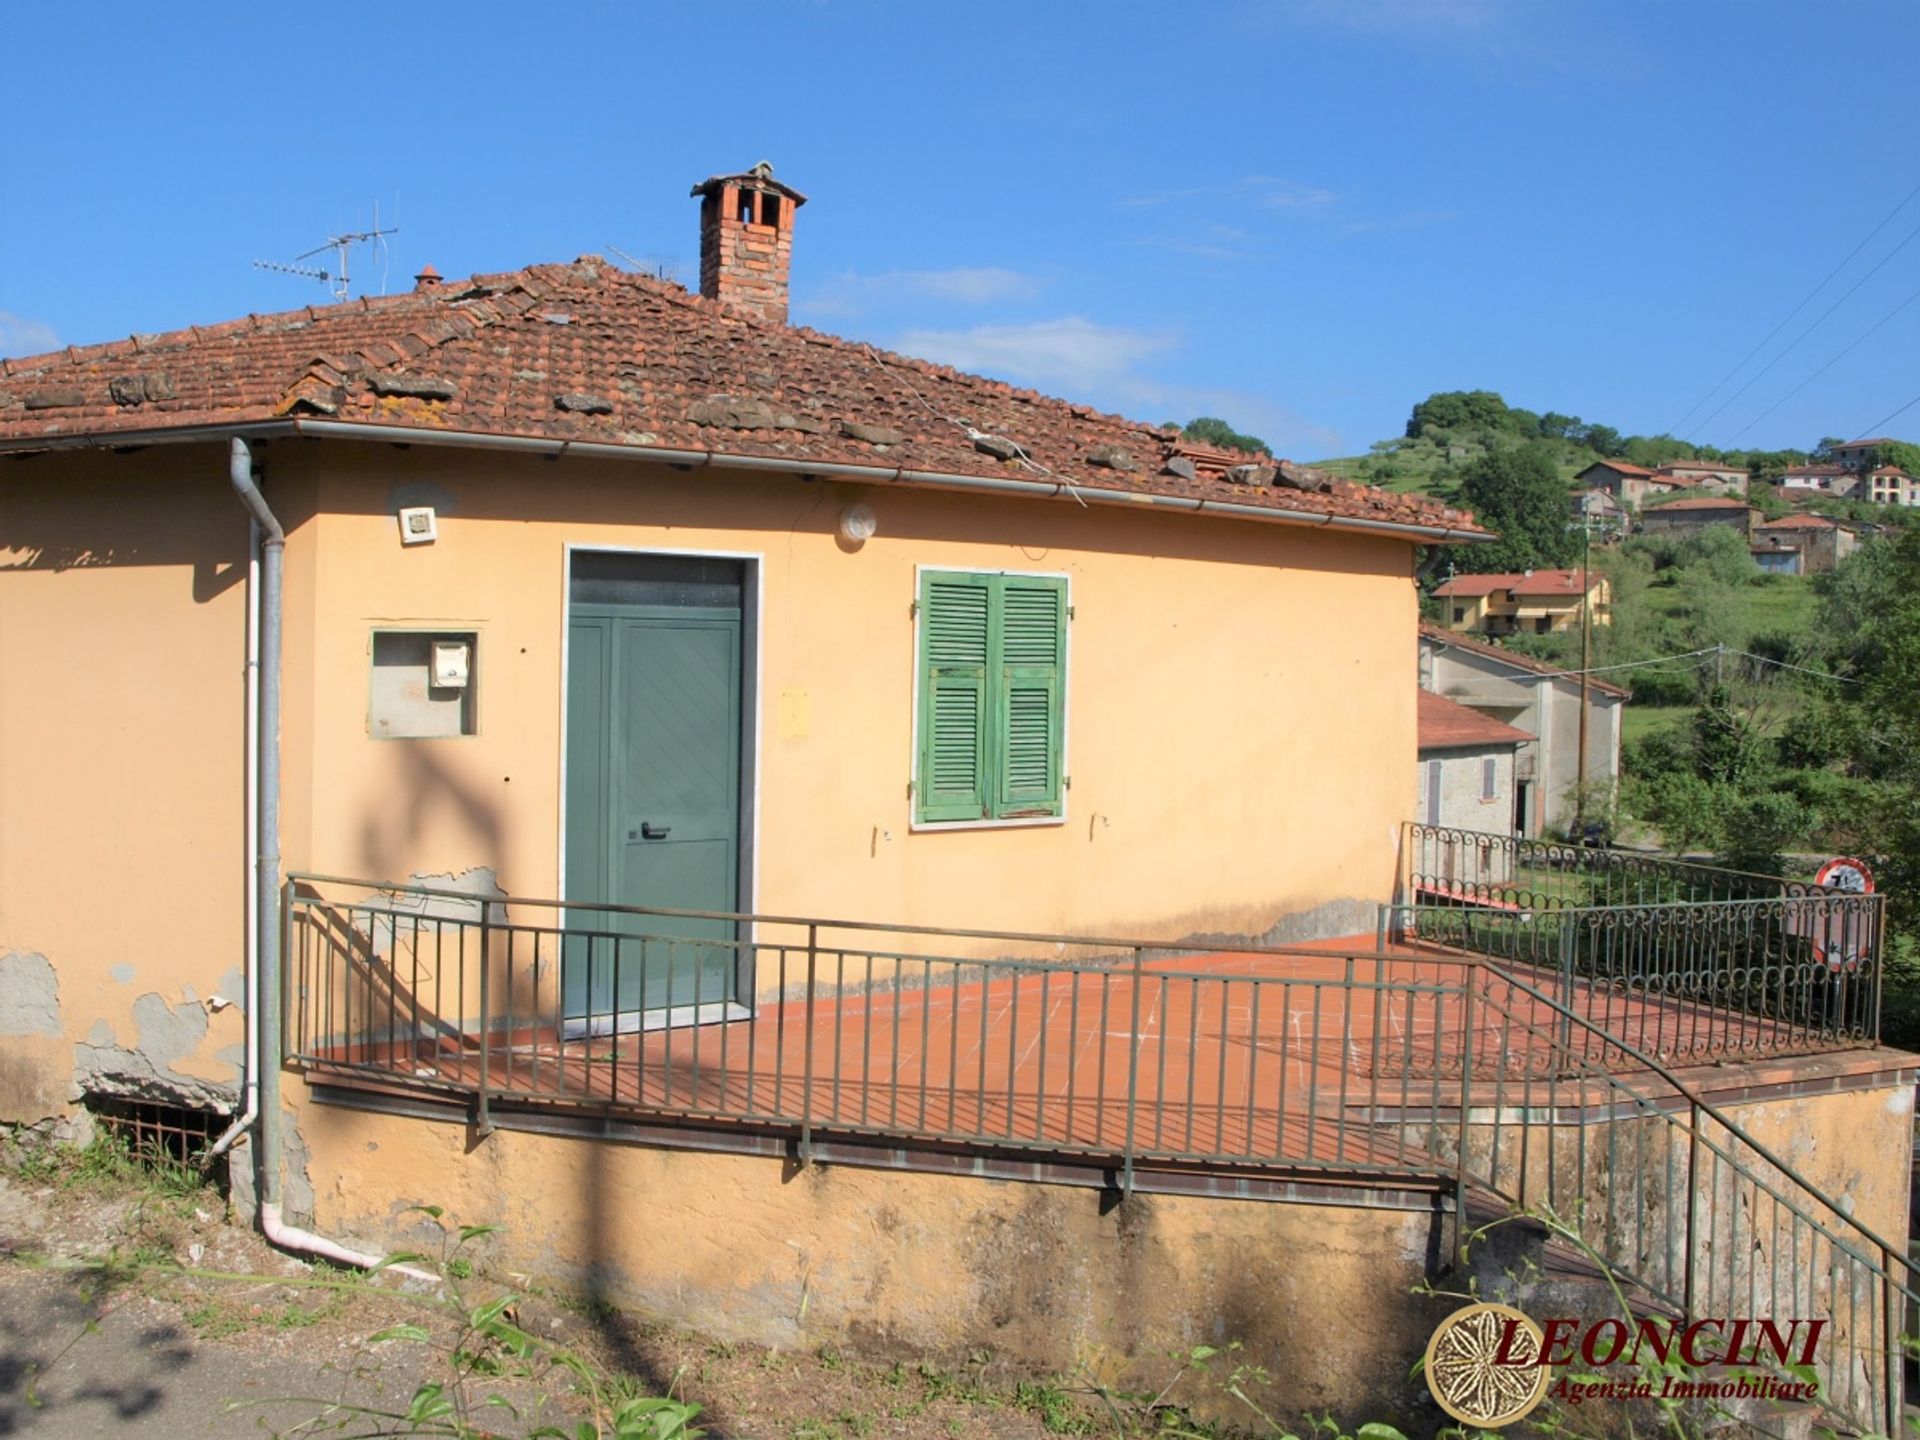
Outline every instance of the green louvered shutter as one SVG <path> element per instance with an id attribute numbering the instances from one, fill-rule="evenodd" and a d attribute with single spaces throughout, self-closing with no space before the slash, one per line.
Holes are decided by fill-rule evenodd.
<path id="1" fill-rule="evenodd" d="M 987 692 L 993 590 L 990 577 L 976 574 L 928 571 L 921 576 L 921 655 L 917 816 L 922 821 L 978 820 L 989 815 L 987 766 L 989 715 Z"/>
<path id="2" fill-rule="evenodd" d="M 995 724 L 992 751 L 995 779 L 995 815 L 1004 818 L 1060 814 L 1066 612 L 1064 580 L 1005 575 L 997 578 L 996 634 L 1000 681 L 994 697 Z"/>

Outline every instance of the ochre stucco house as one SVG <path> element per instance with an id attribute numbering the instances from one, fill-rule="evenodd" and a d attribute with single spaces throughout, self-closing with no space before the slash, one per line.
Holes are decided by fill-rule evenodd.
<path id="1" fill-rule="evenodd" d="M 1416 732 L 1404 650 L 1417 622 L 1415 547 L 1484 538 L 1469 516 L 1434 503 L 1192 447 L 1162 429 L 784 324 L 796 191 L 757 171 L 702 185 L 703 294 L 589 259 L 443 283 L 428 275 L 414 292 L 73 348 L 0 366 L 0 636 L 11 693 L 59 693 L 59 704 L 6 706 L 0 727 L 0 947 L 32 1024 L 10 1044 L 0 1109 L 15 1122 L 61 1114 L 94 1093 L 237 1109 L 245 1034 L 243 962 L 255 899 L 271 936 L 280 873 L 324 873 L 536 902 L 542 899 L 1058 934 L 1298 938 L 1367 932 L 1393 891 Z M 298 1146 L 286 1208 L 304 1222 L 378 1239 L 401 1204 L 514 1194 L 509 1220 L 544 1254 L 580 1258 L 586 1221 L 575 1193 L 532 1222 L 535 1191 L 440 1162 L 441 1130 L 391 1119 L 350 1124 L 289 1073 L 283 1094 Z M 503 983 L 551 984 L 565 1025 L 616 1032 L 736 1016 L 798 982 L 764 956 L 741 960 L 734 923 L 680 919 L 681 954 L 634 961 L 617 978 L 578 947 L 516 967 Z M 251 886 L 249 675 L 280 678 L 278 733 L 258 737 L 279 826 L 262 839 L 266 886 Z M 249 525 L 284 529 L 278 623 L 260 612 Z M 281 655 L 249 669 L 253 630 L 277 630 Z M 367 943 L 382 962 L 407 945 L 389 925 Z M 289 981 L 289 1027 L 318 992 Z M 265 508 L 254 521 L 237 493 L 257 483 Z"/>

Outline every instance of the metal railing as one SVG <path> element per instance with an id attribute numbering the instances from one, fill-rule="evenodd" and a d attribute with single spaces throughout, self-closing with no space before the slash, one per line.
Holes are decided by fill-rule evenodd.
<path id="1" fill-rule="evenodd" d="M 1437 945 L 1537 969 L 1534 981 L 1603 1031 L 1675 1063 L 1815 1052 L 1877 1043 L 1880 1029 L 1882 900 L 1879 896 L 1817 891 L 1790 897 L 1532 909 L 1457 903 L 1393 906 L 1382 928 L 1395 943 Z"/>
<path id="2" fill-rule="evenodd" d="M 1581 977 L 1571 1006 L 1560 974 L 1541 987 L 1481 956 L 1192 945 L 571 904 L 295 875 L 283 897 L 287 1058 L 315 1078 L 442 1093 L 470 1106 L 483 1134 L 496 1107 L 577 1109 L 701 1127 L 710 1143 L 732 1131 L 786 1136 L 804 1162 L 824 1137 L 881 1137 L 894 1147 L 1080 1157 L 1108 1167 L 1126 1191 L 1142 1167 L 1410 1183 L 1452 1192 L 1457 1243 L 1464 1247 L 1474 1193 L 1512 1214 L 1549 1212 L 1650 1308 L 1696 1316 L 1778 1316 L 1830 1322 L 1819 1365 L 1825 1403 L 1854 1426 L 1887 1432 L 1903 1401 L 1899 1321 L 1914 1292 L 1904 1256 L 1715 1107 L 1693 1095 L 1628 1019 L 1680 1003 L 1650 975 L 1616 988 Z"/>
<path id="3" fill-rule="evenodd" d="M 1904 1325 L 1910 1306 L 1920 1302 L 1916 1273 L 1901 1248 L 1852 1215 L 1852 1203 L 1831 1198 L 1724 1112 L 1700 1098 L 1654 1056 L 1617 1038 L 1546 993 L 1490 966 L 1477 969 L 1460 1046 L 1462 1105 L 1455 1135 L 1435 1131 L 1436 1151 L 1450 1151 L 1460 1195 L 1474 1189 L 1497 1198 L 1513 1214 L 1544 1214 L 1642 1294 L 1635 1309 L 1665 1309 L 1676 1316 L 1826 1321 L 1814 1358 L 1823 1406 L 1867 1434 L 1898 1435 L 1904 1426 Z M 1514 1066 L 1514 1050 L 1548 1057 L 1542 1066 Z"/>
<path id="4" fill-rule="evenodd" d="M 1406 825 L 1402 844 L 1404 903 L 1458 902 L 1529 910 L 1736 900 L 1764 900 L 1834 892 L 1814 884 L 1641 853 L 1414 823 Z"/>
<path id="5" fill-rule="evenodd" d="M 1440 1036 L 1457 1027 L 1468 961 L 1202 945 L 1171 949 L 1142 942 L 492 898 L 434 889 L 295 875 L 285 891 L 288 1055 L 306 1067 L 472 1096 L 483 1128 L 499 1103 L 555 1100 L 673 1119 L 787 1129 L 806 1155 L 815 1134 L 862 1135 L 1111 1158 L 1127 1184 L 1139 1163 L 1269 1166 L 1379 1176 L 1430 1176 L 1425 1140 L 1409 1145 L 1407 1118 L 1449 1100 L 1432 1058 Z"/>

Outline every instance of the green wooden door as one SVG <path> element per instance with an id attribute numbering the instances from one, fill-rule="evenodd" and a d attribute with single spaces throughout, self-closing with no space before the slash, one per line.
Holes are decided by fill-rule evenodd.
<path id="1" fill-rule="evenodd" d="M 576 584 L 570 611 L 567 749 L 567 899 L 721 913 L 739 909 L 742 655 L 742 618 L 737 585 L 703 584 L 662 581 L 653 572 L 671 557 L 612 557 L 642 578 L 623 590 Z M 651 1012 L 731 1000 L 735 989 L 735 925 L 725 920 L 622 915 L 570 909 L 562 978 L 567 1019 L 595 1030 L 633 1027 Z"/>

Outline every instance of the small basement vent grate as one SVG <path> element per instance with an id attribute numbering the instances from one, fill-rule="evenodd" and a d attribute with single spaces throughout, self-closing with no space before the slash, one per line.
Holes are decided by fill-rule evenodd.
<path id="1" fill-rule="evenodd" d="M 85 1102 L 99 1131 L 117 1140 L 140 1165 L 149 1169 L 184 1166 L 199 1169 L 206 1165 L 206 1153 L 228 1124 L 230 1118 L 214 1110 L 105 1095 L 90 1095 Z M 227 1156 L 221 1155 L 208 1167 L 209 1177 L 224 1196 L 228 1190 Z"/>

